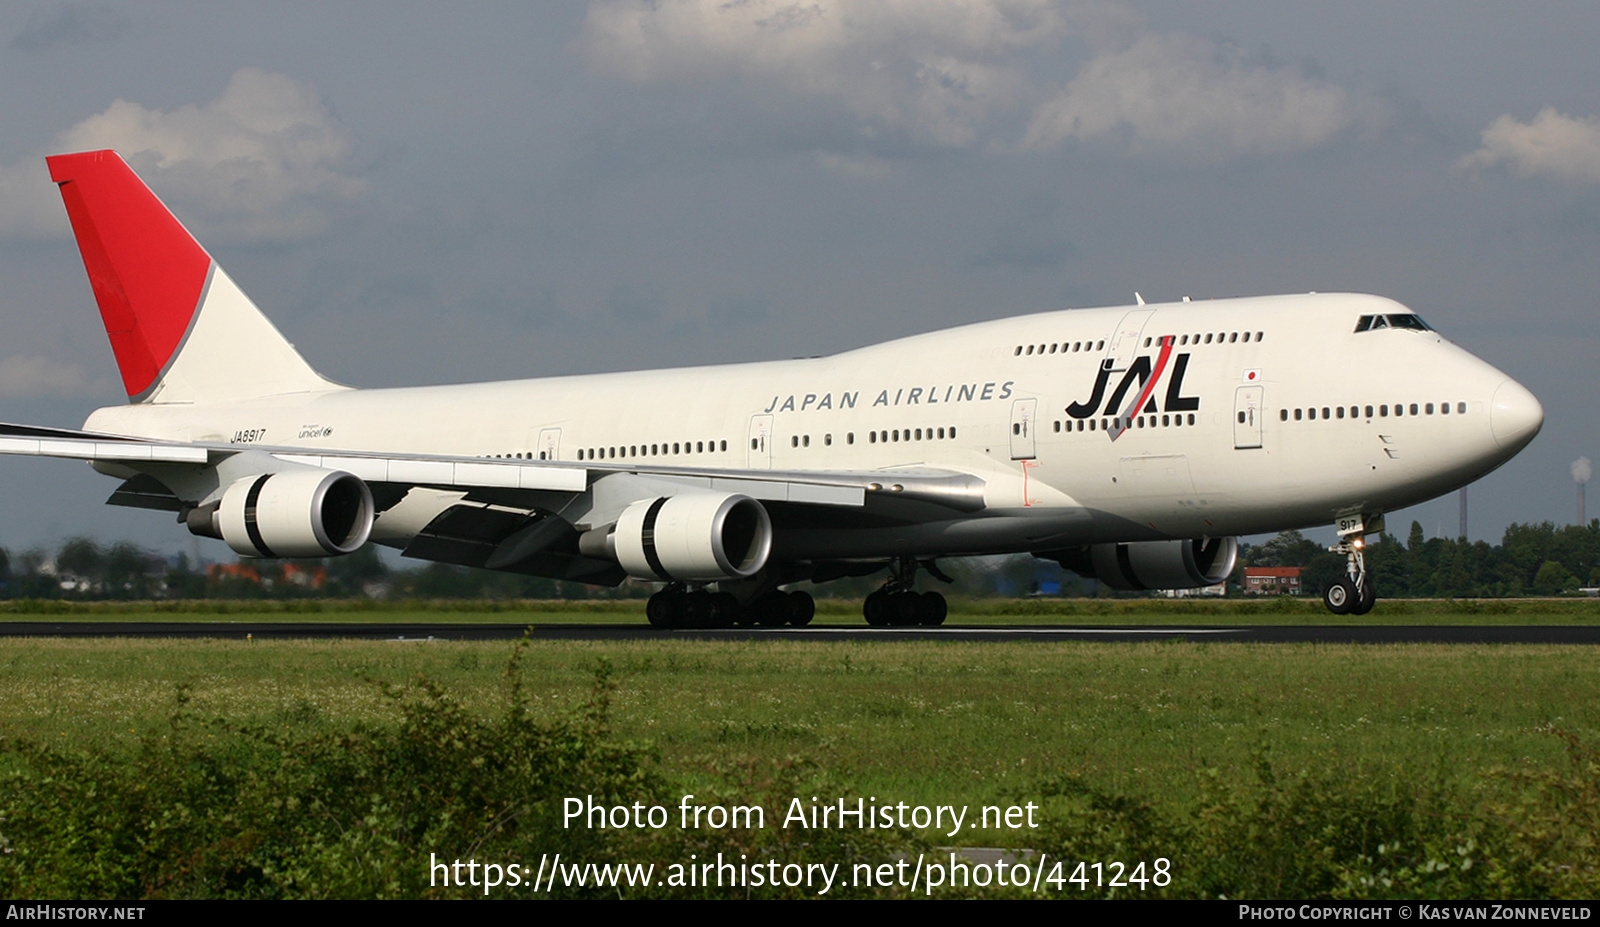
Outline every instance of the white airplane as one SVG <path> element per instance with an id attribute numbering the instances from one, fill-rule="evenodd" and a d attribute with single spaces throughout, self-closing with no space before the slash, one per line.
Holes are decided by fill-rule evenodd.
<path id="1" fill-rule="evenodd" d="M 1527 388 L 1437 334 L 1402 304 L 1367 294 L 1311 294 L 1061 311 L 967 325 L 814 359 L 416 388 L 353 390 L 316 373 L 114 151 L 50 157 L 130 401 L 93 412 L 81 431 L 0 425 L 0 453 L 79 458 L 121 481 L 108 503 L 171 511 L 196 534 L 221 539 L 245 558 L 348 555 L 370 540 L 424 559 L 607 585 L 631 578 L 666 584 L 649 602 L 648 619 L 658 626 L 808 623 L 813 601 L 780 586 L 888 570 L 888 582 L 863 605 L 870 624 L 940 624 L 946 613 L 941 595 L 912 591 L 919 566 L 940 579 L 939 557 L 1029 552 L 1120 589 L 1198 587 L 1224 581 L 1235 564 L 1238 535 L 1334 524 L 1349 568 L 1324 597 L 1331 611 L 1365 613 L 1376 597 L 1361 554 L 1362 537 L 1381 528 L 1383 513 L 1461 488 L 1514 456 L 1542 427 L 1543 409 Z"/>

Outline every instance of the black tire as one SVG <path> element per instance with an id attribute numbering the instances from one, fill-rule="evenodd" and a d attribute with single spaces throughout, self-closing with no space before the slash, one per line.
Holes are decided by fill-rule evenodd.
<path id="1" fill-rule="evenodd" d="M 1358 593 L 1353 582 L 1348 579 L 1341 579 L 1330 585 L 1324 592 L 1324 603 L 1330 612 L 1337 615 L 1349 614 L 1354 606 L 1358 598 Z"/>
<path id="2" fill-rule="evenodd" d="M 779 590 L 768 593 L 757 600 L 753 604 L 755 623 L 762 627 L 779 627 L 785 624 L 788 614 L 789 604 L 787 595 Z"/>
<path id="3" fill-rule="evenodd" d="M 663 590 L 652 595 L 647 602 L 647 618 L 651 626 L 662 629 L 669 629 L 682 627 L 684 617 L 684 602 L 681 594 Z"/>
<path id="4" fill-rule="evenodd" d="M 890 622 L 889 594 L 883 590 L 878 590 L 866 596 L 863 602 L 863 614 L 869 626 L 879 627 L 887 626 Z"/>
<path id="5" fill-rule="evenodd" d="M 810 624 L 815 615 L 816 608 L 814 598 L 808 593 L 804 591 L 793 591 L 786 595 L 788 610 L 787 618 L 789 626 L 798 627 L 804 627 Z"/>
<path id="6" fill-rule="evenodd" d="M 948 614 L 948 606 L 943 594 L 931 591 L 923 593 L 920 597 L 918 612 L 918 623 L 923 626 L 935 627 L 943 624 Z"/>
<path id="7" fill-rule="evenodd" d="M 1360 584 L 1356 598 L 1350 610 L 1350 614 L 1357 615 L 1364 615 L 1370 612 L 1375 604 L 1376 599 L 1375 588 L 1369 578 Z"/>
<path id="8" fill-rule="evenodd" d="M 920 595 L 909 590 L 890 593 L 889 602 L 890 625 L 904 627 L 918 625 L 922 609 L 921 605 L 922 601 Z"/>
<path id="9" fill-rule="evenodd" d="M 718 628 L 732 628 L 742 612 L 736 597 L 732 594 L 727 592 L 718 592 L 710 596 L 711 613 L 710 618 L 710 626 Z"/>
<path id="10" fill-rule="evenodd" d="M 683 595 L 683 616 L 680 626 L 695 629 L 716 627 L 716 611 L 712 595 L 703 591 L 687 593 Z"/>

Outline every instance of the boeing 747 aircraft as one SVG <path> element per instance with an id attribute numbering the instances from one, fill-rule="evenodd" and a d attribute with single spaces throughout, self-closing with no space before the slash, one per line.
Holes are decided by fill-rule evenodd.
<path id="1" fill-rule="evenodd" d="M 1349 571 L 1324 597 L 1334 613 L 1366 613 L 1376 597 L 1362 557 L 1362 538 L 1380 529 L 1384 513 L 1456 490 L 1508 461 L 1539 432 L 1544 412 L 1533 394 L 1503 373 L 1441 337 L 1407 307 L 1376 295 L 1309 294 L 1060 311 L 961 326 L 815 359 L 399 389 L 350 389 L 316 373 L 114 151 L 49 157 L 130 401 L 93 412 L 81 430 L 0 425 L 0 453 L 78 458 L 121 482 L 107 502 L 171 512 L 195 534 L 220 539 L 245 558 L 347 555 L 370 541 L 430 560 L 613 586 L 629 578 L 664 584 L 648 603 L 649 620 L 660 627 L 808 623 L 813 601 L 783 585 L 888 571 L 885 585 L 864 602 L 870 624 L 940 624 L 946 613 L 942 595 L 913 590 L 919 568 L 940 578 L 939 558 L 1027 552 L 1122 590 L 1197 587 L 1222 582 L 1234 566 L 1240 535 L 1333 524 Z"/>

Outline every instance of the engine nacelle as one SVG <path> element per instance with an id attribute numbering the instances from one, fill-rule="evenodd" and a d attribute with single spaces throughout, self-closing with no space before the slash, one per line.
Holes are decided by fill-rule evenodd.
<path id="1" fill-rule="evenodd" d="M 367 541 L 376 512 L 371 492 L 364 482 L 349 472 L 304 468 L 242 478 L 228 486 L 206 524 L 197 525 L 195 516 L 190 516 L 191 531 L 219 536 L 239 555 L 253 557 L 322 557 L 352 553 Z"/>
<path id="2" fill-rule="evenodd" d="M 609 539 L 614 556 L 630 576 L 646 580 L 704 582 L 743 578 L 753 575 L 765 565 L 773 541 L 770 515 L 756 499 L 740 494 L 692 492 L 635 502 L 622 512 Z"/>
<path id="3" fill-rule="evenodd" d="M 1114 589 L 1127 591 L 1205 587 L 1225 581 L 1235 567 L 1238 551 L 1238 538 L 1229 537 L 1186 540 L 1134 542 L 1096 545 L 1063 551 L 1053 551 L 1038 555 L 1054 560 L 1083 577 L 1097 579 Z"/>

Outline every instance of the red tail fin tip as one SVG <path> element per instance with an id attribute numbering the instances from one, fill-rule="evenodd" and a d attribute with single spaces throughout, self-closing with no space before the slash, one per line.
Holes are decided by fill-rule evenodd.
<path id="1" fill-rule="evenodd" d="M 47 159 L 52 178 L 59 186 L 128 396 L 136 400 L 149 392 L 178 350 L 195 317 L 212 263 L 207 253 L 116 152 L 107 150 L 54 156 Z"/>

